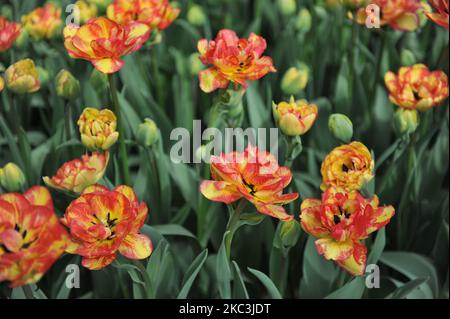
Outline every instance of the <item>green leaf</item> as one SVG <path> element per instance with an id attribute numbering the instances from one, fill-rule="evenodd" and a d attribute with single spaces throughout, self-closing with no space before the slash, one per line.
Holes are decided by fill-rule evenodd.
<path id="1" fill-rule="evenodd" d="M 327 299 L 361 299 L 363 295 L 365 288 L 365 278 L 361 276 L 353 279 L 342 287 L 332 293 L 325 298 Z"/>
<path id="2" fill-rule="evenodd" d="M 182 226 L 181 225 L 173 224 L 167 224 L 165 225 L 159 225 L 153 226 L 154 229 L 164 236 L 180 236 L 189 237 L 195 239 L 197 237 L 188 230 Z"/>
<path id="3" fill-rule="evenodd" d="M 249 299 L 249 297 L 240 269 L 238 265 L 235 261 L 232 261 L 233 286 L 233 293 L 232 295 L 233 299 Z"/>
<path id="4" fill-rule="evenodd" d="M 408 297 L 411 293 L 420 288 L 421 285 L 426 283 L 429 279 L 428 277 L 426 278 L 418 278 L 410 281 L 397 289 L 385 298 L 388 299 L 404 299 Z"/>
<path id="5" fill-rule="evenodd" d="M 281 293 L 280 293 L 278 289 L 269 277 L 265 274 L 255 269 L 253 269 L 249 267 L 248 270 L 255 276 L 256 276 L 263 285 L 267 290 L 269 294 L 272 299 L 282 299 Z"/>
<path id="6" fill-rule="evenodd" d="M 196 278 L 207 258 L 208 254 L 208 250 L 206 249 L 199 254 L 191 264 L 185 274 L 183 281 L 182 287 L 177 297 L 177 299 L 183 299 L 187 298 L 189 292 Z"/>
<path id="7" fill-rule="evenodd" d="M 232 232 L 228 231 L 224 234 L 221 246 L 220 246 L 216 260 L 216 274 L 218 283 L 219 294 L 222 299 L 231 299 L 231 289 L 230 282 L 232 277 L 231 275 L 231 271 L 228 258 L 227 257 L 225 244 L 228 237 Z"/>

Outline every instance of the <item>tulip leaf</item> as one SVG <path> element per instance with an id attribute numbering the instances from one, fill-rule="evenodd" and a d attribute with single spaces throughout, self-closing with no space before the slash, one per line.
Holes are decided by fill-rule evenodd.
<path id="1" fill-rule="evenodd" d="M 196 239 L 196 236 L 186 229 L 180 225 L 174 224 L 167 224 L 165 225 L 157 225 L 153 226 L 154 229 L 164 236 L 180 236 L 189 237 L 195 239 Z"/>
<path id="2" fill-rule="evenodd" d="M 228 236 L 232 233 L 228 231 L 224 234 L 221 246 L 220 246 L 216 260 L 216 273 L 218 284 L 219 294 L 222 299 L 227 299 L 231 298 L 231 287 L 230 283 L 232 278 L 229 262 L 226 251 L 225 244 L 227 241 Z"/>
<path id="3" fill-rule="evenodd" d="M 278 289 L 269 277 L 265 274 L 255 269 L 248 267 L 248 269 L 254 276 L 258 278 L 258 279 L 268 291 L 270 298 L 275 299 L 282 299 L 281 293 L 280 293 Z"/>
<path id="4" fill-rule="evenodd" d="M 393 292 L 386 297 L 386 299 L 404 299 L 408 297 L 411 293 L 420 288 L 421 285 L 426 283 L 429 279 L 429 277 L 425 277 L 427 278 L 419 278 L 412 280 L 398 288 Z"/>
<path id="5" fill-rule="evenodd" d="M 242 277 L 241 271 L 237 263 L 233 259 L 232 263 L 233 285 L 233 289 L 232 298 L 235 299 L 249 299 L 249 297 L 244 281 Z"/>
<path id="6" fill-rule="evenodd" d="M 177 299 L 183 299 L 187 298 L 189 292 L 197 276 L 206 260 L 208 255 L 208 250 L 206 249 L 196 257 L 189 267 L 184 276 L 182 287 L 177 297 Z"/>
<path id="7" fill-rule="evenodd" d="M 333 292 L 326 297 L 326 299 L 361 299 L 363 295 L 365 288 L 365 278 L 362 276 L 353 279 L 349 282 L 337 290 Z"/>

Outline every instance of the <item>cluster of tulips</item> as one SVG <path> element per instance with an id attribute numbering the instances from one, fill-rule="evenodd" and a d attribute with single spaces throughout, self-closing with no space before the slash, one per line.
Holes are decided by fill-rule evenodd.
<path id="1" fill-rule="evenodd" d="M 119 253 L 129 259 L 146 259 L 153 250 L 151 238 L 139 233 L 148 215 L 147 203 L 140 202 L 131 187 L 123 122 L 114 74 L 124 67 L 123 57 L 138 50 L 157 33 L 167 28 L 178 16 L 179 10 L 166 0 L 117 0 L 105 7 L 104 1 L 81 0 L 76 3 L 80 10 L 82 25 L 69 24 L 62 29 L 61 9 L 50 2 L 23 17 L 20 24 L 0 16 L 0 52 L 5 52 L 26 33 L 34 40 L 54 39 L 62 32 L 67 53 L 72 58 L 89 61 L 100 72 L 108 76 L 113 109 L 85 108 L 77 121 L 81 140 L 87 151 L 83 156 L 63 164 L 53 176 L 42 177 L 48 187 L 76 197 L 68 206 L 62 218 L 57 218 L 49 190 L 42 186 L 34 186 L 22 193 L 17 192 L 24 177 L 18 165 L 9 164 L 0 170 L 1 186 L 13 192 L 0 195 L 0 281 L 8 281 L 14 287 L 37 282 L 64 252 L 82 256 L 82 265 L 93 271 L 110 265 Z M 276 125 L 291 144 L 286 166 L 280 166 L 275 156 L 250 144 L 243 152 L 233 152 L 211 157 L 211 180 L 201 181 L 200 191 L 207 199 L 228 204 L 235 213 L 229 223 L 232 231 L 233 218 L 239 220 L 239 211 L 249 201 L 259 213 L 278 219 L 283 223 L 299 223 L 305 231 L 315 237 L 317 252 L 355 276 L 364 275 L 368 251 L 363 241 L 371 234 L 389 223 L 395 212 L 394 207 L 380 205 L 377 195 L 366 198 L 361 190 L 374 178 L 374 162 L 370 151 L 362 142 L 348 140 L 328 153 L 321 166 L 321 199 L 310 198 L 302 199 L 299 222 L 283 206 L 299 198 L 297 193 L 283 193 L 292 180 L 291 163 L 299 156 L 294 147 L 300 145 L 300 137 L 309 131 L 318 117 L 318 108 L 315 104 L 293 98 L 273 104 L 273 115 Z M 197 44 L 200 62 L 209 67 L 199 72 L 199 82 L 202 92 L 243 92 L 233 104 L 238 105 L 248 86 L 247 81 L 256 81 L 276 70 L 271 57 L 264 55 L 267 45 L 265 38 L 253 33 L 247 38 L 240 38 L 233 30 L 221 29 L 214 40 L 202 39 Z M 430 71 L 426 65 L 416 64 L 385 75 L 385 82 L 391 101 L 400 108 L 395 115 L 401 119 L 402 130 L 414 130 L 418 123 L 418 112 L 425 112 L 441 104 L 449 95 L 447 75 L 441 71 Z M 39 70 L 30 58 L 12 63 L 0 78 L 0 91 L 6 90 L 9 97 L 38 91 L 40 87 Z M 420 24 L 418 12 L 424 9 L 420 0 L 374 0 L 382 9 L 382 24 L 403 31 L 414 31 Z M 110 161 L 111 147 L 116 144 L 122 184 L 110 189 L 100 184 Z M 58 95 L 70 100 L 79 93 L 79 83 L 69 71 L 63 70 L 56 79 Z M 448 29 L 448 0 L 434 0 L 426 12 L 429 19 Z M 156 124 L 148 118 L 139 129 L 143 141 L 150 146 L 158 134 Z M 355 18 L 358 22 L 365 23 L 365 0 L 343 2 L 361 8 Z M 303 75 L 291 68 L 283 81 L 295 78 L 297 84 Z M 10 102 L 10 110 L 14 113 L 14 103 Z M 105 16 L 96 16 L 101 11 L 107 12 Z M 233 206 L 238 201 L 244 204 Z"/>

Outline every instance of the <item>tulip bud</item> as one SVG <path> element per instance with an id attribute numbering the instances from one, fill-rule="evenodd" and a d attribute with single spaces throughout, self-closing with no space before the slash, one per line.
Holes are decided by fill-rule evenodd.
<path id="1" fill-rule="evenodd" d="M 300 93 L 306 86 L 308 82 L 309 75 L 309 71 L 308 67 L 304 64 L 300 62 L 299 67 L 292 67 L 287 70 L 282 79 L 281 88 L 284 93 L 288 95 L 295 95 Z"/>
<path id="2" fill-rule="evenodd" d="M 274 120 L 284 135 L 294 137 L 306 134 L 311 128 L 316 120 L 318 115 L 318 107 L 314 104 L 310 104 L 305 100 L 300 100 L 296 101 L 292 95 L 289 102 L 284 101 L 277 104 L 273 102 L 272 108 Z"/>
<path id="3" fill-rule="evenodd" d="M 138 141 L 142 146 L 149 147 L 155 144 L 159 138 L 159 130 L 156 124 L 152 119 L 146 118 L 143 123 L 140 124 L 138 128 L 136 136 Z"/>
<path id="4" fill-rule="evenodd" d="M 204 66 L 199 57 L 200 56 L 199 53 L 194 53 L 189 56 L 190 67 L 191 75 L 195 76 L 199 75 L 197 74 L 204 69 Z"/>
<path id="5" fill-rule="evenodd" d="M 39 66 L 36 68 L 38 72 L 38 76 L 41 87 L 45 87 L 47 85 L 49 78 L 49 74 L 47 70 Z"/>
<path id="6" fill-rule="evenodd" d="M 296 10 L 296 1 L 294 0 L 278 0 L 278 6 L 280 10 L 283 15 L 288 16 L 294 14 Z"/>
<path id="7" fill-rule="evenodd" d="M 40 87 L 39 75 L 34 63 L 31 59 L 25 59 L 19 61 L 12 65 L 6 70 L 5 75 L 6 86 L 12 91 L 16 93 L 22 94 L 27 93 L 32 93 L 38 91 Z"/>
<path id="8" fill-rule="evenodd" d="M 189 9 L 187 15 L 187 19 L 189 23 L 195 26 L 200 26 L 204 25 L 206 21 L 206 17 L 204 12 L 201 6 L 197 5 L 192 5 Z"/>
<path id="9" fill-rule="evenodd" d="M 100 94 L 105 91 L 108 87 L 108 78 L 107 74 L 102 73 L 95 69 L 94 68 L 90 76 L 89 81 L 93 88 Z"/>
<path id="10" fill-rule="evenodd" d="M 297 16 L 297 18 L 295 22 L 296 29 L 301 32 L 306 33 L 311 30 L 312 21 L 312 17 L 308 9 L 304 8 L 302 9 L 301 9 Z"/>
<path id="11" fill-rule="evenodd" d="M 3 77 L 0 76 L 0 93 L 3 91 L 4 87 L 4 82 Z"/>
<path id="12" fill-rule="evenodd" d="M 57 74 L 56 79 L 56 89 L 57 95 L 66 99 L 73 99 L 77 97 L 79 93 L 80 89 L 80 84 L 78 80 L 68 71 L 63 69 Z"/>
<path id="13" fill-rule="evenodd" d="M 413 52 L 407 49 L 403 49 L 401 52 L 401 62 L 402 66 L 411 66 L 415 64 L 416 64 L 416 58 Z"/>
<path id="14" fill-rule="evenodd" d="M 328 126 L 330 131 L 333 135 L 335 137 L 339 140 L 345 143 L 349 143 L 351 141 L 353 134 L 353 126 L 352 122 L 346 115 L 340 114 L 333 114 L 329 117 Z"/>
<path id="15" fill-rule="evenodd" d="M 0 169 L 0 184 L 6 191 L 10 192 L 14 192 L 19 191 L 24 187 L 25 183 L 25 177 L 22 171 L 16 164 L 12 163 L 7 163 L 4 167 Z"/>
<path id="16" fill-rule="evenodd" d="M 399 108 L 394 115 L 394 126 L 396 130 L 399 135 L 408 134 L 413 133 L 417 129 L 419 122 L 418 112 L 415 110 L 410 110 L 402 108 Z"/>
<path id="17" fill-rule="evenodd" d="M 300 233 L 300 226 L 299 222 L 294 219 L 293 219 L 289 221 L 282 222 L 280 231 L 280 235 L 281 241 L 285 247 L 291 247 L 295 246 L 298 240 Z"/>

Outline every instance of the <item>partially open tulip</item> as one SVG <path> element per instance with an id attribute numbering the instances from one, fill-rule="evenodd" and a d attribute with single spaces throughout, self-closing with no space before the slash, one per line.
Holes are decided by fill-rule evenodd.
<path id="1" fill-rule="evenodd" d="M 31 188 L 23 194 L 15 193 L 0 194 L 0 282 L 9 281 L 12 288 L 37 282 L 64 252 L 68 242 L 68 234 L 60 223 L 54 211 L 52 200 L 47 188 L 36 186 Z"/>
<path id="2" fill-rule="evenodd" d="M 177 18 L 180 12 L 180 9 L 172 7 L 168 0 L 115 0 L 112 4 L 108 6 L 107 13 L 107 17 L 121 24 L 126 24 L 132 21 L 136 21 L 147 25 L 152 29 L 164 30 Z"/>
<path id="3" fill-rule="evenodd" d="M 63 22 L 61 18 L 61 9 L 54 4 L 50 2 L 41 7 L 37 8 L 27 15 L 22 17 L 22 22 L 23 26 L 27 31 L 29 35 L 33 40 L 50 39 L 54 38 L 62 28 Z"/>
<path id="4" fill-rule="evenodd" d="M 294 95 L 298 94 L 303 90 L 304 90 L 308 82 L 309 76 L 309 69 L 305 64 L 301 63 L 298 67 L 292 67 L 287 70 L 282 79 L 281 86 L 283 93 L 290 95 Z"/>
<path id="5" fill-rule="evenodd" d="M 90 61 L 96 69 L 103 73 L 108 74 L 118 72 L 123 66 L 125 62 L 120 58 L 139 49 L 148 38 L 150 33 L 150 29 L 147 25 L 136 22 L 131 22 L 123 26 L 113 21 L 103 17 L 90 19 L 86 25 L 79 27 L 72 24 L 64 28 L 64 44 L 69 54 L 73 58 L 77 58 Z"/>
<path id="6" fill-rule="evenodd" d="M 38 91 L 40 88 L 39 74 L 33 60 L 29 59 L 25 59 L 17 62 L 9 67 L 8 68 L 5 73 L 5 80 L 7 88 L 16 93 L 22 94 L 27 93 L 32 93 Z"/>
<path id="7" fill-rule="evenodd" d="M 414 132 L 417 128 L 419 123 L 419 116 L 417 110 L 412 110 L 400 108 L 394 113 L 394 126 L 399 135 L 406 134 L 410 134 Z"/>
<path id="8" fill-rule="evenodd" d="M 372 0 L 371 4 L 378 6 L 380 9 L 380 26 L 388 25 L 394 29 L 402 31 L 414 31 L 419 27 L 420 23 L 419 15 L 418 14 L 422 8 L 421 0 Z M 366 7 L 364 6 L 358 10 L 357 17 L 357 21 L 362 24 L 366 23 L 367 16 Z"/>
<path id="9" fill-rule="evenodd" d="M 84 0 L 80 0 L 75 3 L 75 4 L 78 8 L 79 16 L 79 20 L 81 24 L 87 23 L 85 22 L 90 21 L 88 20 L 97 16 L 97 6 L 88 2 Z"/>
<path id="10" fill-rule="evenodd" d="M 100 110 L 88 107 L 84 109 L 77 123 L 78 124 L 82 142 L 90 150 L 107 150 L 118 141 L 119 133 L 116 131 L 117 127 L 117 120 L 115 114 L 111 111 L 107 109 Z"/>
<path id="11" fill-rule="evenodd" d="M 114 261 L 118 252 L 128 259 L 145 259 L 152 253 L 152 242 L 148 237 L 139 233 L 144 223 L 148 213 L 147 205 L 143 202 L 139 203 L 133 189 L 127 186 L 118 186 L 114 190 L 110 190 L 100 185 L 95 185 L 88 188 L 75 200 L 68 207 L 62 220 L 63 224 L 69 228 L 72 242 L 67 248 L 67 252 L 82 255 L 82 266 L 92 270 L 97 270 L 105 267 Z"/>
<path id="12" fill-rule="evenodd" d="M 435 9 L 435 11 L 433 12 L 425 12 L 426 16 L 434 22 L 439 25 L 443 27 L 448 29 L 449 27 L 449 17 L 450 1 L 448 0 L 431 0 L 429 1 Z"/>
<path id="13" fill-rule="evenodd" d="M 143 146 L 148 147 L 150 147 L 156 143 L 159 138 L 159 130 L 156 124 L 152 119 L 146 118 L 143 123 L 140 124 L 137 130 L 136 134 L 136 138 L 139 143 Z"/>
<path id="14" fill-rule="evenodd" d="M 66 99 L 73 99 L 77 97 L 80 91 L 80 84 L 78 80 L 68 71 L 63 69 L 57 74 L 56 79 L 56 89 L 57 95 Z"/>
<path id="15" fill-rule="evenodd" d="M 373 178 L 374 162 L 370 152 L 365 145 L 359 142 L 353 142 L 351 143 L 337 147 L 330 152 L 323 161 L 321 168 L 321 172 L 323 180 L 321 188 L 324 191 L 330 188 L 334 188 L 347 191 L 359 190 L 368 182 Z"/>
<path id="16" fill-rule="evenodd" d="M 208 93 L 220 88 L 227 88 L 230 81 L 236 85 L 241 85 L 247 89 L 247 80 L 258 80 L 270 72 L 276 72 L 270 57 L 262 55 L 266 48 L 266 43 L 265 39 L 253 33 L 251 33 L 248 39 L 239 39 L 234 31 L 224 29 L 219 32 L 215 40 L 209 41 L 205 39 L 201 39 L 198 43 L 198 49 L 201 61 L 206 65 L 211 65 L 213 66 L 199 73 L 200 87 L 203 91 Z"/>
<path id="17" fill-rule="evenodd" d="M 389 97 L 391 102 L 402 108 L 424 111 L 441 104 L 449 95 L 448 78 L 444 72 L 440 71 L 430 71 L 426 65 L 419 64 L 409 67 L 401 67 L 397 74 L 388 71 L 385 76 L 385 83 L 389 91 Z"/>
<path id="18" fill-rule="evenodd" d="M 213 180 L 207 180 L 202 182 L 200 186 L 200 190 L 203 195 L 210 200 L 229 204 L 238 200 L 244 198 L 251 202 L 260 213 L 274 217 L 283 220 L 291 220 L 294 216 L 288 215 L 282 206 L 298 198 L 298 193 L 283 194 L 283 189 L 287 187 L 292 179 L 292 174 L 288 167 L 280 167 L 275 157 L 268 152 L 259 150 L 257 147 L 250 146 L 243 152 L 234 152 L 211 157 L 211 173 Z"/>
<path id="19" fill-rule="evenodd" d="M 95 153 L 83 155 L 80 159 L 75 159 L 66 163 L 61 167 L 58 170 L 55 176 L 51 177 L 46 176 L 42 180 L 50 187 L 57 189 L 76 193 L 80 193 L 89 186 L 96 184 L 104 175 L 109 161 L 109 152 L 101 153 L 96 151 Z"/>
<path id="20" fill-rule="evenodd" d="M 0 52 L 3 52 L 7 50 L 12 46 L 14 42 L 19 36 L 21 32 L 20 27 L 21 26 L 17 23 L 8 21 L 5 17 L 1 16 L 0 17 Z"/>
<path id="21" fill-rule="evenodd" d="M 310 130 L 318 115 L 318 107 L 314 104 L 310 104 L 305 100 L 300 100 L 296 101 L 292 96 L 289 102 L 281 102 L 278 104 L 273 103 L 273 115 L 277 125 L 286 136 L 294 136 L 303 135 Z"/>
<path id="22" fill-rule="evenodd" d="M 365 273 L 367 254 L 367 248 L 361 241 L 367 238 L 372 233 L 380 229 L 389 223 L 395 212 L 393 206 L 379 206 L 379 200 L 376 195 L 369 199 L 365 199 L 358 191 L 348 192 L 341 192 L 331 189 L 322 194 L 322 199 L 305 199 L 301 205 L 301 224 L 304 230 L 310 234 L 318 238 L 315 243 L 317 251 L 328 260 L 333 260 L 344 269 L 353 275 L 359 276 Z"/>
<path id="23" fill-rule="evenodd" d="M 0 186 L 4 188 L 7 192 L 15 192 L 20 191 L 25 184 L 26 180 L 24 175 L 21 169 L 16 164 L 12 163 L 8 163 L 2 168 L 0 168 Z"/>

